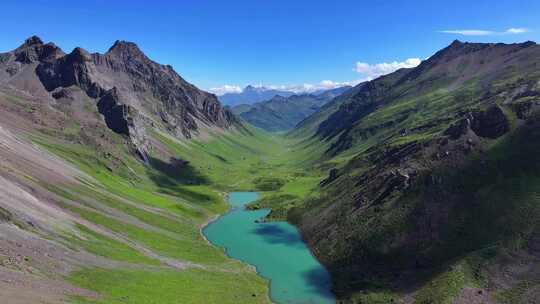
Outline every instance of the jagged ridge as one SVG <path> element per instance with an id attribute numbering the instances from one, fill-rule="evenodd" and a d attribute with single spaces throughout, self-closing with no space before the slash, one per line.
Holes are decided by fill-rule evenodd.
<path id="1" fill-rule="evenodd" d="M 215 95 L 200 90 L 183 79 L 168 65 L 160 65 L 149 59 L 133 42 L 118 41 L 104 54 L 95 53 L 91 54 L 82 48 L 76 48 L 67 55 L 53 43 L 44 44 L 39 37 L 33 36 L 25 41 L 22 45 L 13 51 L 0 55 L 0 84 L 10 85 L 38 96 L 50 96 L 55 99 L 66 97 L 65 89 L 75 86 L 81 89 L 91 98 L 96 99 L 96 104 L 106 123 L 113 131 L 130 137 L 140 155 L 144 156 L 148 148 L 145 129 L 145 124 L 161 125 L 175 136 L 191 137 L 197 134 L 203 128 L 228 128 L 237 122 L 234 116 L 229 110 L 222 107 Z M 24 77 L 24 83 L 32 82 L 32 88 L 24 87 L 15 81 Z M 39 88 L 38 82 L 33 78 L 35 73 L 44 89 Z M 24 69 L 28 71 L 22 76 Z"/>

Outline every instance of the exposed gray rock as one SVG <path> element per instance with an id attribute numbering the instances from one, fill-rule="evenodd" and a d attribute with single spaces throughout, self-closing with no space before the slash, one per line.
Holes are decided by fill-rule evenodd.
<path id="1" fill-rule="evenodd" d="M 448 135 L 450 138 L 454 140 L 459 138 L 463 135 L 464 135 L 470 130 L 471 120 L 472 117 L 469 114 L 468 117 L 460 119 L 460 120 L 453 124 L 447 129 L 444 131 L 444 135 Z"/>
<path id="2" fill-rule="evenodd" d="M 149 145 L 143 120 L 139 114 L 138 110 L 129 105 L 122 103 L 118 90 L 114 86 L 114 88 L 106 92 L 100 99 L 97 105 L 99 111 L 103 116 L 108 127 L 115 132 L 129 137 L 139 156 L 146 162 L 148 162 L 148 155 Z"/>
<path id="3" fill-rule="evenodd" d="M 520 102 L 512 104 L 512 108 L 516 115 L 519 119 L 528 119 L 534 111 L 535 112 L 538 108 L 538 104 L 540 100 L 540 97 L 539 100 L 533 101 L 528 101 Z"/>
<path id="4" fill-rule="evenodd" d="M 501 136 L 510 130 L 510 124 L 508 119 L 502 110 L 499 106 L 494 105 L 483 111 L 476 111 L 472 113 L 473 119 L 471 124 L 471 128 L 478 136 L 492 139 L 497 138 Z"/>
<path id="5" fill-rule="evenodd" d="M 443 134 L 448 136 L 452 139 L 455 140 L 466 134 L 471 130 L 478 136 L 481 137 L 494 139 L 501 136 L 510 130 L 510 124 L 508 119 L 500 107 L 494 104 L 485 110 L 477 110 L 467 114 L 461 119 L 456 122 L 446 129 Z"/>
<path id="6" fill-rule="evenodd" d="M 333 168 L 329 170 L 329 172 L 328 177 L 320 182 L 321 187 L 322 186 L 325 186 L 337 179 L 338 175 L 339 172 L 337 168 Z"/>
<path id="7" fill-rule="evenodd" d="M 21 46 L 12 52 L 15 55 L 16 61 L 27 64 L 42 61 L 53 60 L 62 56 L 65 55 L 55 44 L 51 43 L 44 44 L 40 38 L 36 36 L 32 36 L 25 41 Z"/>

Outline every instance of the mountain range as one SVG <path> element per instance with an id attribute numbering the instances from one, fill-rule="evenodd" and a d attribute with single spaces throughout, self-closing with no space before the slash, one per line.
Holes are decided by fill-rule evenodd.
<path id="1" fill-rule="evenodd" d="M 82 98 L 94 100 L 95 108 L 104 118 L 106 125 L 116 133 L 127 135 L 141 157 L 146 158 L 148 141 L 144 126 L 148 124 L 156 124 L 179 136 L 190 137 L 206 126 L 230 127 L 236 120 L 231 112 L 223 108 L 214 95 L 199 90 L 176 74 L 171 67 L 157 64 L 144 55 L 134 43 L 118 41 L 104 54 L 91 54 L 82 48 L 76 48 L 68 55 L 52 43 L 44 44 L 39 37 L 34 36 L 28 39 L 14 51 L 0 54 L 0 85 L 9 88 L 26 90 L 29 94 L 42 98 L 50 104 L 63 104 L 71 108 L 76 119 L 80 113 L 73 107 L 73 101 Z"/>
<path id="2" fill-rule="evenodd" d="M 295 127 L 295 125 L 317 111 L 325 104 L 352 87 L 347 86 L 328 90 L 312 94 L 297 94 L 286 97 L 277 95 L 267 101 L 259 102 L 250 105 L 246 104 L 237 105 L 231 109 L 233 113 L 240 117 L 245 121 L 255 126 L 271 132 L 280 131 L 287 131 Z"/>

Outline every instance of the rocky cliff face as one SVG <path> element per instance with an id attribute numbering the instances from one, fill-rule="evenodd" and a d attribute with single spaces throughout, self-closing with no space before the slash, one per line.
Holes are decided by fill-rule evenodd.
<path id="1" fill-rule="evenodd" d="M 161 126 L 174 135 L 189 138 L 197 135 L 202 128 L 228 128 L 237 122 L 232 113 L 222 107 L 215 95 L 200 90 L 183 79 L 168 65 L 161 65 L 150 60 L 133 42 L 118 41 L 104 54 L 95 53 L 91 54 L 84 49 L 76 48 L 68 55 L 52 43 L 45 44 L 37 37 L 31 37 L 14 51 L 0 55 L 0 85 L 24 91 L 29 94 L 54 100 L 64 97 L 68 94 L 67 89 L 71 87 L 78 87 L 89 97 L 95 100 L 95 105 L 103 116 L 106 125 L 115 132 L 129 137 L 139 154 L 145 159 L 149 147 L 145 130 L 146 125 Z"/>

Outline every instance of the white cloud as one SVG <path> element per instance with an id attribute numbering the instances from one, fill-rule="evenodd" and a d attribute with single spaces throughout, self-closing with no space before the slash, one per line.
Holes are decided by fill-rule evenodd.
<path id="1" fill-rule="evenodd" d="M 440 33 L 455 34 L 467 36 L 482 36 L 493 35 L 494 33 L 493 31 L 479 30 L 444 30 L 439 32 L 442 32 Z"/>
<path id="2" fill-rule="evenodd" d="M 309 93 L 316 92 L 322 90 L 327 90 L 341 87 L 346 86 L 354 86 L 363 81 L 363 80 L 352 81 L 338 82 L 330 80 L 324 80 L 317 83 L 311 84 L 307 83 L 296 85 L 268 85 L 263 87 L 271 89 L 286 91 L 290 91 L 296 93 Z"/>
<path id="3" fill-rule="evenodd" d="M 505 33 L 510 34 L 519 34 L 528 32 L 530 31 L 526 28 L 510 28 L 506 30 Z"/>
<path id="4" fill-rule="evenodd" d="M 454 30 L 446 30 L 440 31 L 441 33 L 454 34 L 462 35 L 467 36 L 481 36 L 502 35 L 506 35 L 521 34 L 529 32 L 529 29 L 525 28 L 509 28 L 503 31 L 481 30 L 476 29 Z"/>
<path id="5" fill-rule="evenodd" d="M 371 65 L 371 64 L 361 62 L 357 62 L 354 70 L 363 75 L 359 79 L 341 82 L 329 80 L 323 80 L 317 83 L 292 84 L 288 85 L 267 85 L 259 84 L 250 86 L 257 88 L 294 92 L 296 94 L 307 93 L 311 93 L 323 90 L 327 90 L 347 86 L 355 86 L 362 82 L 368 81 L 378 77 L 379 76 L 391 73 L 400 68 L 410 68 L 415 67 L 421 63 L 420 58 L 410 58 L 402 62 L 379 63 Z M 220 96 L 229 93 L 240 93 L 243 91 L 243 87 L 236 85 L 225 85 L 208 89 L 208 91 Z"/>
<path id="6" fill-rule="evenodd" d="M 215 94 L 219 96 L 223 95 L 227 93 L 240 93 L 242 92 L 242 88 L 240 86 L 230 85 L 224 85 L 222 86 L 216 87 L 208 89 L 208 91 Z"/>
<path id="7" fill-rule="evenodd" d="M 349 85 L 355 85 L 351 82 L 337 82 L 329 80 L 324 80 L 314 84 L 306 83 L 298 85 L 271 85 L 265 87 L 271 89 L 289 91 L 296 93 L 309 93 L 324 90 L 332 89 Z"/>
<path id="8" fill-rule="evenodd" d="M 343 82 L 337 82 L 330 80 L 324 80 L 320 82 L 312 84 L 308 83 L 293 85 L 264 85 L 260 84 L 251 86 L 258 88 L 271 89 L 276 90 L 293 92 L 297 94 L 304 93 L 311 93 L 316 92 L 321 90 L 325 90 L 337 88 L 345 86 L 354 86 L 361 82 L 366 80 L 349 81 Z M 208 89 L 208 91 L 220 96 L 227 93 L 240 93 L 244 90 L 240 86 L 234 85 L 223 85 L 223 86 Z"/>
<path id="9" fill-rule="evenodd" d="M 378 77 L 384 75 L 389 74 L 399 69 L 404 68 L 412 68 L 417 66 L 421 63 L 421 59 L 417 58 L 410 58 L 401 62 L 396 61 L 388 63 L 383 63 L 371 64 L 363 62 L 357 62 L 354 70 L 364 76 L 365 80 L 370 80 Z"/>

